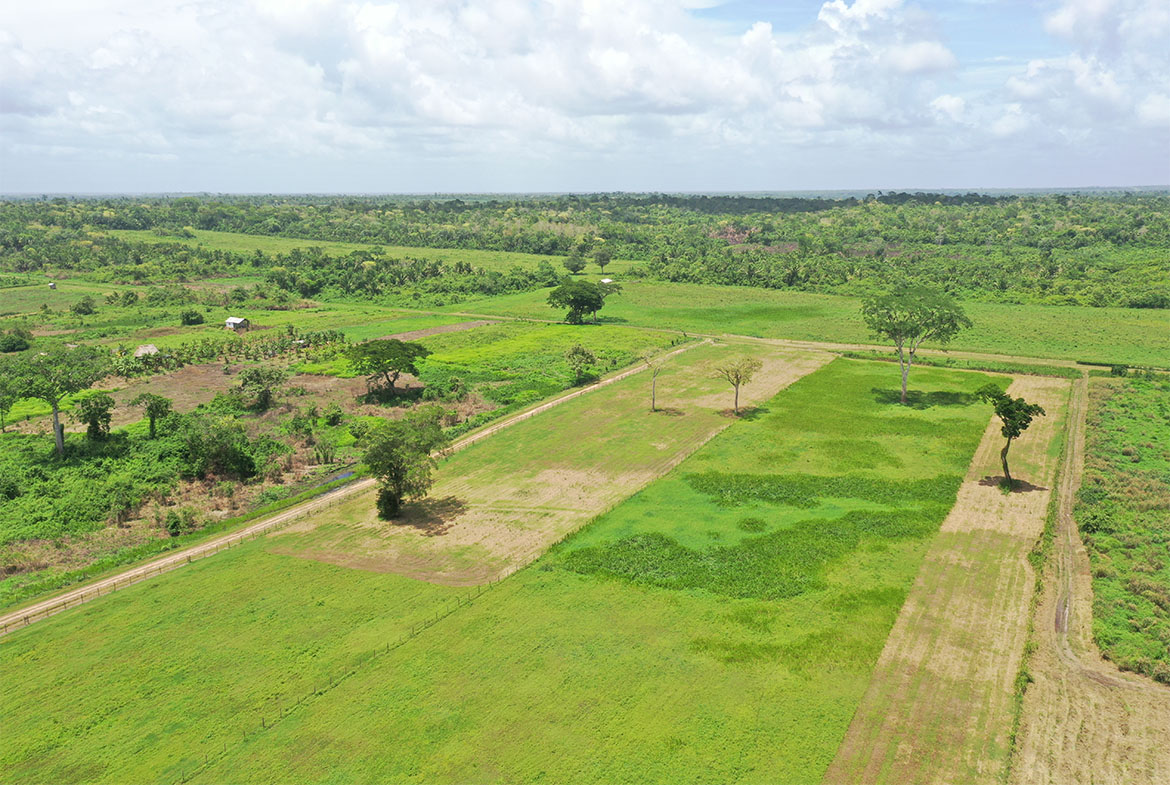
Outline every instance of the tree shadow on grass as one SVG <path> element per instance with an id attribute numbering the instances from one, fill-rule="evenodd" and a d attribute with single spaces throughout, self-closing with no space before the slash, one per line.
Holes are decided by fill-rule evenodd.
<path id="1" fill-rule="evenodd" d="M 907 400 L 906 405 L 910 408 L 921 410 L 939 406 L 967 406 L 973 404 L 977 399 L 973 394 L 949 391 L 936 391 L 927 393 L 910 389 L 907 393 Z M 901 405 L 901 390 L 871 388 L 875 402 L 882 405 Z"/>
<path id="2" fill-rule="evenodd" d="M 680 417 L 685 415 L 685 412 L 681 409 L 674 407 L 663 407 L 659 406 L 649 414 L 654 414 L 671 417 Z"/>
<path id="3" fill-rule="evenodd" d="M 738 414 L 731 408 L 720 410 L 719 415 L 726 417 L 749 421 L 753 421 L 768 413 L 769 409 L 765 406 L 746 406 L 739 409 Z"/>
<path id="4" fill-rule="evenodd" d="M 1024 493 L 1038 491 L 1045 491 L 1049 488 L 1035 485 L 1025 480 L 1015 479 L 1011 488 L 1011 492 L 1016 493 Z M 985 487 L 994 487 L 1006 490 L 1005 483 L 1005 478 L 1002 476 L 986 476 L 979 481 L 979 485 Z"/>
<path id="5" fill-rule="evenodd" d="M 468 506 L 454 495 L 441 498 L 429 498 L 416 502 L 405 504 L 399 517 L 390 522 L 397 526 L 413 528 L 428 537 L 444 536 L 453 525 L 453 519 L 465 511 Z"/>

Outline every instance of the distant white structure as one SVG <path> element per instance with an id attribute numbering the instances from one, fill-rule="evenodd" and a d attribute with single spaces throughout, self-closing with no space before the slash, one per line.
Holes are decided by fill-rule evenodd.
<path id="1" fill-rule="evenodd" d="M 612 283 L 613 283 L 613 279 L 609 278 L 602 278 L 600 282 L 605 284 Z"/>
<path id="2" fill-rule="evenodd" d="M 228 317 L 225 322 L 225 327 L 236 331 L 241 330 L 245 330 L 250 327 L 250 323 L 247 318 L 237 317 Z"/>
<path id="3" fill-rule="evenodd" d="M 146 344 L 144 345 L 140 345 L 135 351 L 133 356 L 136 358 L 157 354 L 160 350 L 154 344 Z"/>
<path id="4" fill-rule="evenodd" d="M 50 282 L 48 285 L 49 289 L 54 290 L 58 287 L 57 286 L 55 282 Z"/>

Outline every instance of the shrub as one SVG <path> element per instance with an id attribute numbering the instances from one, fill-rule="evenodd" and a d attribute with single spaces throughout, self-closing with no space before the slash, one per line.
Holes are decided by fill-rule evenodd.
<path id="1" fill-rule="evenodd" d="M 186 309 L 181 312 L 180 317 L 181 324 L 189 326 L 194 325 L 198 325 L 204 323 L 204 317 L 202 313 L 195 309 Z"/>

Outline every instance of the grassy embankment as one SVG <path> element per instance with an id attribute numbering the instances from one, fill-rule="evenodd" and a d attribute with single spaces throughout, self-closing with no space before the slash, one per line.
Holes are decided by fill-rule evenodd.
<path id="1" fill-rule="evenodd" d="M 530 567 L 419 635 L 362 667 L 359 674 L 268 729 L 244 739 L 268 717 L 399 636 L 460 591 L 389 574 L 348 569 L 269 552 L 277 541 L 258 542 L 68 613 L 13 636 L 3 650 L 3 707 L 9 739 L 3 764 L 14 781 L 54 778 L 165 782 L 216 754 L 205 780 L 358 778 L 439 781 L 573 779 L 678 779 L 702 770 L 718 781 L 815 781 L 828 766 L 931 536 L 947 511 L 986 420 L 986 411 L 948 393 L 972 391 L 987 377 L 923 368 L 915 383 L 942 405 L 906 411 L 876 392 L 896 382 L 887 365 L 841 360 L 802 381 L 767 404 L 754 420 L 739 422 L 663 478 Z M 581 434 L 573 434 L 564 456 L 582 449 Z M 514 455 L 535 457 L 522 442 L 512 441 Z M 616 456 L 628 438 L 608 441 Z M 494 439 L 517 439 L 515 428 Z M 567 406 L 593 406 L 586 397 Z"/>
<path id="2" fill-rule="evenodd" d="M 1136 671 L 1170 685 L 1170 382 L 1138 380 L 1093 380 L 1090 389 L 1085 473 L 1074 513 L 1088 552 L 1093 572 L 1093 635 L 1104 656 L 1124 669 Z"/>

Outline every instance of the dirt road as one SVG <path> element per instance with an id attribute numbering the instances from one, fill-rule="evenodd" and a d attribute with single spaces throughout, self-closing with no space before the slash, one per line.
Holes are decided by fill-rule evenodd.
<path id="1" fill-rule="evenodd" d="M 1053 554 L 1043 574 L 1043 588 L 1034 612 L 1035 652 L 1027 664 L 1033 681 L 1025 694 L 1010 781 L 1021 784 L 1132 783 L 1170 783 L 1170 688 L 1132 674 L 1125 674 L 1101 658 L 1092 641 L 1092 589 L 1088 558 L 1073 517 L 1073 505 L 1083 470 L 1088 383 L 1084 378 L 1076 384 L 1070 414 L 1070 430 L 1059 489 L 1059 514 Z"/>
<path id="2" fill-rule="evenodd" d="M 366 478 L 233 532 L 178 551 L 25 607 L 0 615 L 0 636 L 75 606 L 177 568 L 298 520 L 371 487 L 376 481 Z M 492 435 L 508 427 L 575 398 L 592 392 L 645 370 L 645 365 L 636 365 L 589 386 L 566 394 L 506 418 L 488 427 L 455 441 L 448 451 L 457 451 Z M 688 343 L 662 356 L 663 360 L 708 342 Z"/>

